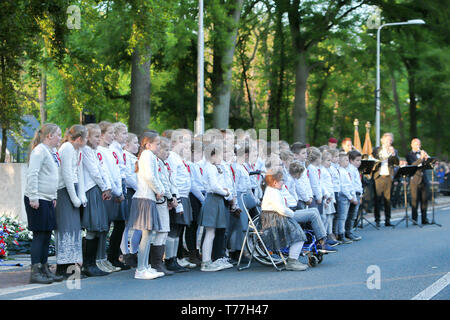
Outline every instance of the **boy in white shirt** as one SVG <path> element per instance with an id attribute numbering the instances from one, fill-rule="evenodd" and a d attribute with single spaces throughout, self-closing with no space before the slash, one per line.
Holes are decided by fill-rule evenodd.
<path id="1" fill-rule="evenodd" d="M 336 227 L 337 239 L 338 240 L 345 244 L 352 243 L 352 240 L 345 237 L 345 222 L 347 218 L 349 208 L 351 203 L 357 205 L 356 195 L 351 179 L 350 173 L 347 170 L 349 163 L 348 155 L 343 152 L 339 154 L 339 165 L 340 165 L 338 170 L 340 178 L 341 191 L 338 196 L 337 203 L 337 223 Z"/>
<path id="2" fill-rule="evenodd" d="M 353 227 L 356 220 L 358 211 L 361 201 L 363 190 L 360 173 L 358 169 L 361 164 L 361 155 L 358 150 L 353 150 L 348 153 L 349 157 L 349 164 L 347 169 L 350 174 L 351 179 L 353 187 L 355 191 L 356 203 L 351 203 L 349 209 L 345 225 L 345 237 L 357 242 L 363 238 L 361 236 L 357 235 L 353 232 Z"/>

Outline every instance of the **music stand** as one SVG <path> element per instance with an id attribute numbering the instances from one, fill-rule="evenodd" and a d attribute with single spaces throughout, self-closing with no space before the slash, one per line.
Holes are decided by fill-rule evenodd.
<path id="1" fill-rule="evenodd" d="M 434 195 L 434 165 L 437 160 L 437 158 L 431 157 L 429 157 L 425 162 L 423 165 L 423 170 L 426 170 L 431 169 L 432 171 L 432 182 L 431 186 L 432 198 L 432 220 L 429 224 L 431 225 L 432 224 L 442 227 L 442 225 L 436 222 L 435 219 L 435 214 Z"/>
<path id="2" fill-rule="evenodd" d="M 361 164 L 359 168 L 358 169 L 360 173 L 364 175 L 367 174 L 371 174 L 375 165 L 378 162 L 375 160 L 361 160 Z M 358 227 L 359 222 L 360 224 L 359 228 L 363 229 L 363 224 L 364 220 L 369 224 L 378 230 L 379 230 L 379 228 L 368 220 L 365 216 L 364 217 L 363 210 L 361 207 L 361 213 L 359 214 L 355 223 L 355 226 Z"/>
<path id="3" fill-rule="evenodd" d="M 404 195 L 405 215 L 395 226 L 394 224 L 394 228 L 403 221 L 406 220 L 406 226 L 408 229 L 408 220 L 410 220 L 416 225 L 420 227 L 423 227 L 420 225 L 411 218 L 408 216 L 407 193 L 407 186 L 406 179 L 407 177 L 411 177 L 414 175 L 418 168 L 418 166 L 411 165 L 407 165 L 407 166 L 400 167 L 395 176 L 395 178 L 399 178 L 401 176 L 403 179 Z"/>

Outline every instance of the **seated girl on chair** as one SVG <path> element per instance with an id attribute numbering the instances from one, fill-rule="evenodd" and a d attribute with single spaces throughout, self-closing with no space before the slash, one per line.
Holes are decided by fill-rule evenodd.
<path id="1" fill-rule="evenodd" d="M 283 185 L 283 173 L 281 169 L 275 168 L 267 173 L 265 180 L 267 186 L 265 190 L 261 206 L 262 211 L 261 216 L 261 227 L 262 237 L 266 245 L 273 250 L 278 250 L 282 248 L 289 247 L 289 257 L 286 266 L 286 270 L 297 271 L 307 270 L 308 266 L 298 261 L 299 256 L 306 238 L 305 234 L 299 224 L 293 218 L 294 212 L 286 206 L 280 191 Z"/>

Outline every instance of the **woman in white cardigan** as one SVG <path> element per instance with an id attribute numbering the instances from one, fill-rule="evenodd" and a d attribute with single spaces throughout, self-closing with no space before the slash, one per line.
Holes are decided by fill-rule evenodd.
<path id="1" fill-rule="evenodd" d="M 60 165 L 60 160 L 55 148 L 59 145 L 61 138 L 61 130 L 56 124 L 44 124 L 42 128 L 36 131 L 35 136 L 31 144 L 31 150 L 27 172 L 27 181 L 24 194 L 24 202 L 27 215 L 28 225 L 28 229 L 33 232 L 33 238 L 31 246 L 31 268 L 30 283 L 35 283 L 48 284 L 54 281 L 63 281 L 62 276 L 57 276 L 50 272 L 48 266 L 48 257 L 49 245 L 52 231 L 56 228 L 55 208 L 57 196 L 58 178 L 58 169 Z"/>
<path id="2" fill-rule="evenodd" d="M 88 204 L 85 193 L 81 148 L 85 147 L 87 140 L 87 131 L 85 127 L 81 125 L 74 125 L 68 131 L 65 138 L 67 141 L 62 144 L 58 151 L 61 161 L 61 165 L 59 169 L 58 201 L 56 207 L 56 216 L 57 228 L 55 233 L 56 249 L 57 274 L 67 277 L 76 270 L 73 267 L 69 268 L 72 264 L 76 268 L 82 264 L 82 241 L 80 211 L 80 206 Z"/>

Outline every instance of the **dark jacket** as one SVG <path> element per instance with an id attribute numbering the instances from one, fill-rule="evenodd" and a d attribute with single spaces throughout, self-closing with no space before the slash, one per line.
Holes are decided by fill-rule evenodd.
<path id="1" fill-rule="evenodd" d="M 412 177 L 410 183 L 418 185 L 422 183 L 427 184 L 428 184 L 428 179 L 424 171 L 423 167 L 419 167 L 415 174 Z M 406 160 L 409 166 L 410 165 L 415 165 L 417 166 L 421 164 L 424 165 L 426 161 L 426 160 L 420 158 L 417 158 L 417 154 L 415 152 L 411 151 L 406 155 Z"/>
<path id="2" fill-rule="evenodd" d="M 394 178 L 395 173 L 394 168 L 399 165 L 399 160 L 398 153 L 396 149 L 394 149 L 394 155 L 390 156 L 388 159 L 388 167 L 391 178 Z M 374 166 L 373 174 L 373 178 L 376 179 L 380 177 L 381 161 Z M 381 160 L 379 154 L 381 150 L 381 146 L 374 148 L 372 155 L 376 160 Z"/>

